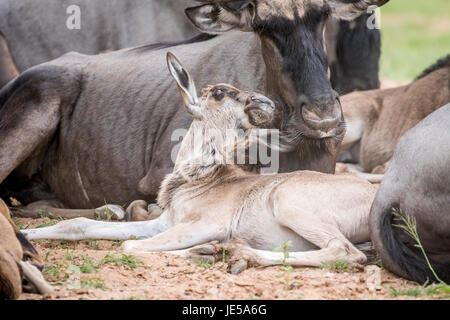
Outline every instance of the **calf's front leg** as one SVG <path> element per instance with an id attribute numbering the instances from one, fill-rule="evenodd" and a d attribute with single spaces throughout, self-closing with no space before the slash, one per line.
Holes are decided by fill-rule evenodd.
<path id="1" fill-rule="evenodd" d="M 85 218 L 78 218 L 70 220 L 63 221 L 53 226 L 43 228 L 22 230 L 28 240 L 50 239 L 74 241 L 83 240 L 127 240 L 131 238 L 147 238 L 152 237 L 166 230 L 167 226 L 163 219 L 157 219 L 149 221 L 139 222 L 106 222 L 93 220 Z"/>
<path id="2" fill-rule="evenodd" d="M 123 243 L 122 248 L 125 251 L 138 254 L 143 253 L 159 252 L 180 250 L 214 241 L 220 241 L 226 238 L 226 230 L 209 222 L 199 221 L 197 222 L 189 222 L 176 225 L 166 231 L 146 240 L 130 240 Z M 177 251 L 180 253 L 186 253 L 183 251 Z"/>

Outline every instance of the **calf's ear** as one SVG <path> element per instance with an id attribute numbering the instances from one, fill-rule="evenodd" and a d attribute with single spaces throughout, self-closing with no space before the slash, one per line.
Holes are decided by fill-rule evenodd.
<path id="1" fill-rule="evenodd" d="M 176 82 L 184 103 L 189 112 L 194 118 L 201 119 L 202 116 L 196 89 L 194 82 L 192 78 L 187 70 L 177 58 L 175 55 L 168 51 L 167 56 L 167 62 L 169 70 Z"/>
<path id="2" fill-rule="evenodd" d="M 232 5 L 207 4 L 186 9 L 185 12 L 189 19 L 200 31 L 211 34 L 218 34 L 237 29 L 243 31 L 253 31 L 252 24 L 254 12 L 253 5 L 246 1 L 239 1 Z"/>
<path id="3" fill-rule="evenodd" d="M 382 6 L 390 0 L 329 0 L 328 3 L 332 10 L 333 15 L 343 20 L 353 20 L 365 13 L 368 13 L 368 9 Z"/>

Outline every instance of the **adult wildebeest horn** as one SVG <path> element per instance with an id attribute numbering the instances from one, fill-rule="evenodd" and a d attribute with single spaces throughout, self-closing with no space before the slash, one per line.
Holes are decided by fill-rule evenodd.
<path id="1" fill-rule="evenodd" d="M 363 0 L 352 2 L 345 1 L 341 0 L 331 0 L 327 1 L 333 12 L 337 16 L 341 19 L 346 20 L 352 20 L 356 18 L 362 14 L 367 12 L 368 8 L 372 6 L 380 7 L 390 1 L 388 0 Z"/>
<path id="2" fill-rule="evenodd" d="M 388 2 L 390 0 L 356 0 L 352 2 L 348 1 L 338 0 L 328 0 L 327 2 L 330 7 L 335 15 L 342 19 L 347 20 L 352 20 L 354 19 L 363 13 L 366 12 L 369 7 L 374 6 L 380 7 Z M 235 0 L 196 0 L 197 2 L 204 3 L 217 4 L 238 3 L 242 4 L 238 6 L 234 6 L 230 9 L 238 10 L 241 8 L 245 7 L 246 4 L 249 4 L 249 1 Z M 297 1 L 301 2 L 304 0 L 299 0 Z M 322 0 L 319 1 L 322 3 Z"/>
<path id="3" fill-rule="evenodd" d="M 249 2 L 246 0 L 195 0 L 195 1 L 203 3 L 215 3 L 219 4 L 223 3 L 240 2 L 244 3 L 245 2 Z"/>
<path id="4" fill-rule="evenodd" d="M 189 112 L 194 118 L 201 119 L 202 116 L 196 89 L 195 84 L 192 78 L 187 70 L 173 53 L 169 52 L 167 54 L 167 62 L 169 70 L 171 74 L 177 83 L 178 87 L 183 99 L 183 101 Z"/>

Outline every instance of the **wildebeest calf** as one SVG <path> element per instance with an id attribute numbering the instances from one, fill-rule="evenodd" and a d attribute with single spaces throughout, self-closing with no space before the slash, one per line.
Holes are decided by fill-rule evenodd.
<path id="1" fill-rule="evenodd" d="M 265 127 L 273 120 L 275 108 L 274 103 L 266 97 L 255 93 L 242 91 L 225 84 L 210 86 L 202 91 L 201 99 L 197 97 L 195 86 L 188 72 L 175 57 L 169 54 L 168 61 L 171 72 L 178 84 L 188 111 L 194 119 L 188 133 L 182 142 L 173 172 L 164 179 L 157 201 L 163 212 L 159 218 L 150 221 L 125 223 L 96 221 L 82 218 L 62 222 L 52 227 L 24 231 L 29 239 L 40 239 L 44 238 L 73 240 L 88 239 L 128 239 L 132 236 L 151 238 L 146 240 L 126 241 L 122 249 L 132 252 L 148 252 L 167 251 L 184 256 L 204 254 L 208 257 L 215 254 L 216 249 L 211 241 L 225 242 L 236 237 L 243 241 L 232 241 L 224 246 L 234 258 L 252 264 L 268 265 L 282 263 L 283 253 L 270 251 L 288 240 L 292 241 L 292 252 L 286 262 L 298 266 L 321 266 L 322 262 L 332 261 L 337 259 L 353 262 L 364 262 L 367 257 L 353 245 L 369 239 L 368 219 L 370 207 L 377 189 L 366 181 L 352 175 L 334 175 L 308 171 L 271 175 L 260 175 L 244 170 L 242 166 L 223 161 L 240 145 L 225 135 L 228 131 L 242 129 L 246 130 Z M 191 250 L 181 250 L 199 245 Z M 217 137 L 210 133 L 221 133 Z"/>
<path id="2" fill-rule="evenodd" d="M 364 172 L 378 174 L 384 174 L 385 166 L 389 163 L 399 139 L 410 129 L 430 114 L 450 101 L 450 54 L 429 68 L 415 81 L 407 85 L 391 89 L 356 92 L 341 97 L 342 107 L 347 126 L 347 132 L 343 141 L 339 160 L 359 164 Z"/>

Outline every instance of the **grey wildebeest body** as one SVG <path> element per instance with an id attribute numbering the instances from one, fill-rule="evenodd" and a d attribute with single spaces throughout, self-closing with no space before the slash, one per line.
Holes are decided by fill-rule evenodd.
<path id="1" fill-rule="evenodd" d="M 422 283 L 437 280 L 428 265 L 421 251 L 415 246 L 416 242 L 401 229 L 395 226 L 403 224 L 393 216 L 393 208 L 403 216 L 415 219 L 420 240 L 436 274 L 443 282 L 450 283 L 450 127 L 450 103 L 431 114 L 403 136 L 396 147 L 393 157 L 374 201 L 370 215 L 371 236 L 374 246 L 386 267 L 400 276 Z"/>
<path id="2" fill-rule="evenodd" d="M 0 88 L 18 75 L 16 70 L 23 71 L 32 66 L 49 61 L 71 51 L 87 54 L 95 54 L 108 50 L 116 50 L 143 44 L 186 39 L 198 32 L 184 15 L 184 8 L 193 5 L 194 0 L 45 0 L 38 1 L 29 0 L 4 0 L 0 5 Z M 326 28 L 327 51 L 330 58 L 332 84 L 341 95 L 356 89 L 362 90 L 379 88 L 378 71 L 380 44 L 380 30 L 366 28 L 366 19 L 371 19 L 371 15 L 365 14 L 353 22 L 341 21 L 331 19 Z M 70 17 L 65 10 L 72 5 L 80 6 L 81 30 L 71 30 L 65 26 Z"/>
<path id="3" fill-rule="evenodd" d="M 192 37 L 198 32 L 184 15 L 184 10 L 187 6 L 195 4 L 194 0 L 38 0 L 2 0 L 0 4 L 0 31 L 4 36 L 8 45 L 17 68 L 23 71 L 35 65 L 49 61 L 69 52 L 74 51 L 86 54 L 95 54 L 107 50 L 116 50 L 154 42 L 177 41 Z M 68 7 L 73 5 L 80 6 L 80 30 L 67 28 L 66 23 L 71 16 L 66 12 Z"/>
<path id="4" fill-rule="evenodd" d="M 169 67 L 182 93 L 187 110 L 194 119 L 181 145 L 173 172 L 164 179 L 158 198 L 158 204 L 163 210 L 162 216 L 154 220 L 141 222 L 104 222 L 81 218 L 65 221 L 48 228 L 23 230 L 29 239 L 40 239 L 44 238 L 73 240 L 88 239 L 128 239 L 132 236 L 152 238 L 138 241 L 126 241 L 123 245 L 124 250 L 138 253 L 164 251 L 169 251 L 186 256 L 199 252 L 215 254 L 210 245 L 185 251 L 177 251 L 214 241 L 225 242 L 233 238 L 239 238 L 247 244 L 234 242 L 224 246 L 234 255 L 252 264 L 281 264 L 283 253 L 269 252 L 290 239 L 293 246 L 287 263 L 298 266 L 320 266 L 324 262 L 340 259 L 352 262 L 364 262 L 366 257 L 351 244 L 369 240 L 368 218 L 370 207 L 377 189 L 366 181 L 351 175 L 334 175 L 308 171 L 271 175 L 261 175 L 244 171 L 240 165 L 232 164 L 226 159 L 233 159 L 234 150 L 249 147 L 253 143 L 258 143 L 258 139 L 246 141 L 246 135 L 242 132 L 230 137 L 230 130 L 249 130 L 264 127 L 274 119 L 275 104 L 267 98 L 255 93 L 242 91 L 225 84 L 210 86 L 202 91 L 202 98 L 197 98 L 195 86 L 188 72 L 172 55 L 168 55 Z"/>
<path id="5" fill-rule="evenodd" d="M 396 88 L 381 90 L 376 90 L 352 93 L 341 97 L 342 108 L 347 125 L 347 132 L 343 141 L 340 158 L 348 162 L 359 163 L 364 172 L 384 173 L 384 166 L 390 161 L 399 140 L 405 133 L 434 111 L 450 102 L 450 55 L 448 55 L 423 73 L 419 78 L 410 84 Z"/>
<path id="6" fill-rule="evenodd" d="M 162 178 L 172 170 L 171 153 L 178 141 L 170 141 L 174 130 L 189 127 L 191 119 L 177 108 L 179 98 L 164 69 L 165 49 L 156 50 L 152 45 L 94 56 L 71 54 L 28 70 L 0 92 L 0 150 L 9 150 L 0 155 L 0 176 L 4 197 L 12 196 L 25 203 L 56 198 L 65 206 L 73 208 L 92 208 L 111 202 L 123 205 L 136 199 L 155 200 Z M 222 5 L 214 3 L 189 9 L 187 14 L 202 31 L 215 32 L 236 29 L 255 32 L 240 33 L 234 32 L 205 41 L 170 48 L 179 56 L 188 57 L 185 61 L 202 87 L 210 83 L 230 82 L 242 88 L 268 92 L 279 104 L 281 121 L 276 125 L 281 128 L 292 150 L 280 157 L 280 168 L 282 172 L 304 169 L 333 173 L 339 145 L 345 130 L 337 94 L 332 89 L 327 76 L 326 56 L 322 45 L 323 27 L 328 16 L 333 12 L 349 19 L 362 12 L 368 3 L 364 1 L 349 5 L 339 1 L 291 1 L 297 10 L 282 11 L 287 2 L 259 1 L 257 7 L 246 2 L 231 1 Z M 242 17 L 233 22 L 232 17 Z"/>

